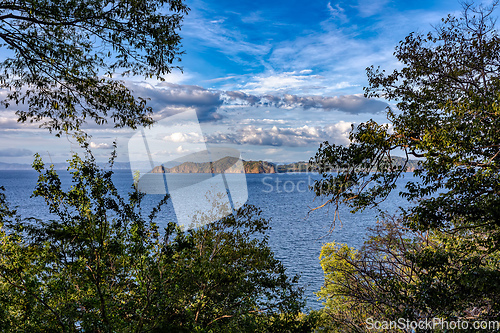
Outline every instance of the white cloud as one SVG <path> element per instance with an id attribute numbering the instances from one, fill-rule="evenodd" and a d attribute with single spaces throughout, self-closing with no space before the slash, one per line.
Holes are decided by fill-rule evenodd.
<path id="1" fill-rule="evenodd" d="M 39 129 L 39 125 L 43 123 L 46 119 L 42 119 L 40 122 L 36 122 L 30 123 L 29 121 L 22 123 L 18 121 L 19 117 L 16 114 L 16 110 L 26 110 L 27 108 L 20 104 L 19 106 L 15 105 L 11 105 L 8 109 L 0 108 L 0 129 L 5 130 L 14 130 L 25 131 L 23 130 L 31 131 Z"/>
<path id="2" fill-rule="evenodd" d="M 317 75 L 310 75 L 313 71 L 305 71 L 304 73 L 292 71 L 294 72 L 288 72 L 269 74 L 263 74 L 253 77 L 246 83 L 240 86 L 240 89 L 247 94 L 254 94 L 261 95 L 268 94 L 287 93 L 296 91 L 313 90 L 324 87 L 324 77 Z"/>
<path id="3" fill-rule="evenodd" d="M 110 148 L 110 145 L 106 143 L 99 143 L 91 142 L 90 144 L 90 148 L 95 149 L 105 149 Z"/>
<path id="4" fill-rule="evenodd" d="M 184 149 L 182 146 L 182 145 L 178 147 L 177 146 L 176 152 L 180 154 L 183 153 L 189 152 L 189 150 Z"/>
<path id="5" fill-rule="evenodd" d="M 198 133 L 194 132 L 186 133 L 179 132 L 178 132 L 168 135 L 164 136 L 162 140 L 164 141 L 178 143 L 184 142 L 195 143 L 199 143 L 204 141 L 203 137 Z"/>
<path id="6" fill-rule="evenodd" d="M 307 69 L 299 71 L 299 74 L 309 74 L 313 72 L 311 69 Z"/>

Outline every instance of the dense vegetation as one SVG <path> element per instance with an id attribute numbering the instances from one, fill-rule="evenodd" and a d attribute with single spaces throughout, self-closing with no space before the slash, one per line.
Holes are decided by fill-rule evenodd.
<path id="1" fill-rule="evenodd" d="M 169 196 L 164 197 L 148 215 L 141 208 L 143 195 L 133 187 L 127 198 L 120 195 L 112 182 L 112 171 L 98 168 L 84 136 L 78 137 L 87 154 L 83 157 L 76 155 L 69 161 L 73 187 L 65 190 L 57 173 L 37 156 L 33 165 L 39 176 L 34 196 L 43 197 L 55 217 L 44 222 L 17 215 L 0 191 L 0 332 L 157 332 L 161 331 L 210 332 L 308 332 L 319 316 L 318 330 L 337 332 L 370 332 L 369 319 L 390 321 L 407 320 L 498 320 L 500 307 L 500 40 L 491 17 L 494 7 L 476 9 L 466 4 L 463 17 L 448 16 L 437 29 L 425 35 L 412 32 L 396 49 L 395 55 L 404 67 L 389 74 L 374 67 L 368 69 L 367 97 L 386 98 L 397 106 L 386 110 L 391 126 L 369 121 L 352 130 L 348 147 L 325 142 L 311 162 L 323 177 L 313 186 L 317 194 L 330 196 L 325 204 L 348 205 L 353 212 L 377 205 L 394 190 L 396 181 L 410 166 L 420 181 L 409 182 L 401 194 L 414 205 L 391 216 L 383 214 L 364 247 L 356 250 L 335 242 L 324 246 L 320 256 L 326 283 L 318 295 L 325 300 L 325 309 L 302 316 L 301 291 L 268 247 L 265 232 L 269 226 L 255 207 L 247 206 L 214 223 L 187 231 L 165 221 L 154 222 Z M 1 63 L 0 86 L 9 90 L 4 106 L 20 105 L 17 113 L 21 122 L 34 121 L 57 134 L 79 130 L 87 119 L 102 124 L 111 121 L 117 126 L 134 127 L 152 124 L 151 112 L 144 99 L 136 98 L 123 83 L 112 78 L 118 74 L 161 78 L 173 69 L 181 53 L 179 27 L 188 9 L 182 0 L 122 1 L 3 1 L 0 5 L 0 39 L 8 57 Z M 425 331 L 429 328 L 396 327 L 392 331 Z M 248 167 L 261 171 L 262 161 Z M 300 163 L 289 166 L 293 170 L 302 169 Z"/>
<path id="2" fill-rule="evenodd" d="M 331 196 L 327 203 L 348 205 L 354 211 L 375 206 L 392 191 L 404 168 L 393 163 L 393 153 L 405 153 L 407 157 L 420 157 L 419 168 L 414 173 L 420 180 L 409 182 L 400 194 L 412 203 L 410 208 L 401 210 L 393 217 L 381 215 L 379 225 L 363 248 L 356 250 L 337 244 L 329 244 L 322 249 L 321 259 L 326 281 L 319 295 L 326 299 L 325 325 L 338 332 L 368 332 L 367 319 L 396 321 L 400 318 L 422 322 L 436 318 L 451 321 L 497 320 L 500 313 L 500 116 L 500 39 L 495 29 L 495 21 L 491 17 L 494 8 L 475 8 L 465 4 L 462 17 L 448 16 L 435 30 L 425 35 L 412 33 L 396 48 L 395 55 L 404 67 L 389 74 L 374 67 L 368 68 L 369 85 L 366 89 L 366 97 L 383 97 L 395 103 L 396 109 L 388 108 L 387 114 L 392 127 L 371 121 L 361 124 L 350 134 L 351 144 L 347 147 L 324 143 L 311 161 L 316 165 L 334 165 L 341 171 L 335 175 L 324 173 L 322 179 L 315 184 L 315 192 Z M 414 329 L 399 327 L 391 331 L 425 331 L 428 327 Z"/>
<path id="3" fill-rule="evenodd" d="M 101 125 L 111 120 L 118 127 L 133 127 L 153 124 L 151 109 L 146 106 L 146 100 L 134 97 L 130 90 L 113 76 L 136 75 L 161 79 L 174 68 L 181 54 L 179 32 L 183 17 L 189 10 L 182 0 L 133 1 L 127 0 L 114 1 L 104 0 L 9 0 L 0 2 L 0 45 L 6 57 L 0 64 L 0 87 L 5 88 L 8 93 L 2 104 L 17 107 L 18 121 L 41 122 L 41 126 L 59 134 L 80 129 L 82 124 L 89 120 Z"/>
<path id="4" fill-rule="evenodd" d="M 54 218 L 48 221 L 24 219 L 8 208 L 4 195 L 0 196 L 0 331 L 47 332 L 154 332 L 159 331 L 198 332 L 284 332 L 306 330 L 309 324 L 307 319 L 299 320 L 299 312 L 303 305 L 296 279 L 287 277 L 283 265 L 275 258 L 267 243 L 268 220 L 261 218 L 258 208 L 246 205 L 233 214 L 214 223 L 188 231 L 181 230 L 175 224 L 162 221 L 164 228 L 155 223 L 155 218 L 168 199 L 166 195 L 148 215 L 140 209 L 143 195 L 134 188 L 127 198 L 120 196 L 112 181 L 112 171 L 104 171 L 97 166 L 92 153 L 88 150 L 85 159 L 74 154 L 68 170 L 72 173 L 72 186 L 66 191 L 57 173 L 51 168 L 46 168 L 41 159 L 36 157 L 33 167 L 40 173 L 34 195 L 44 198 Z"/>
<path id="5" fill-rule="evenodd" d="M 149 214 L 140 209 L 143 195 L 134 188 L 127 197 L 121 197 L 112 181 L 113 154 L 108 171 L 98 167 L 88 146 L 89 138 L 80 130 L 88 119 L 100 125 L 111 121 L 116 127 L 135 127 L 152 125 L 152 111 L 142 98 L 134 96 L 127 86 L 112 76 L 138 76 L 161 79 L 174 68 L 181 54 L 179 32 L 183 17 L 189 10 L 182 0 L 127 1 L 21 0 L 0 3 L 0 44 L 6 57 L 0 65 L 0 87 L 8 91 L 2 105 L 17 108 L 18 121 L 36 122 L 57 135 L 71 132 L 84 148 L 85 156 L 72 155 L 68 170 L 72 175 L 72 187 L 65 189 L 57 173 L 37 156 L 32 167 L 40 174 L 33 195 L 44 199 L 54 217 L 41 221 L 18 215 L 8 204 L 8 199 L 0 190 L 0 332 L 285 332 L 310 330 L 310 317 L 299 317 L 303 302 L 295 278 L 288 277 L 282 264 L 274 256 L 267 244 L 268 221 L 261 218 L 258 208 L 247 206 L 212 224 L 186 231 L 167 221 L 154 221 L 168 199 L 166 195 Z"/>

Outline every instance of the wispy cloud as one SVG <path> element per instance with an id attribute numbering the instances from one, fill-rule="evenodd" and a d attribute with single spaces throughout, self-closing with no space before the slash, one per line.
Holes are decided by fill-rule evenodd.
<path id="1" fill-rule="evenodd" d="M 353 6 L 358 10 L 360 16 L 365 18 L 368 17 L 378 14 L 383 13 L 385 8 L 390 1 L 388 0 L 358 0 L 358 2 L 357 6 Z"/>
<path id="2" fill-rule="evenodd" d="M 260 74 L 253 77 L 249 78 L 247 82 L 238 86 L 239 89 L 247 93 L 258 94 L 298 93 L 324 90 L 326 87 L 325 76 L 311 74 L 312 70 L 302 70 L 300 71 Z M 343 84 L 348 85 L 347 83 L 341 83 Z"/>
<path id="3" fill-rule="evenodd" d="M 195 143 L 204 142 L 204 138 L 198 133 L 194 132 L 186 133 L 181 132 L 177 132 L 164 136 L 162 140 L 167 142 L 178 143 L 184 142 Z"/>
<path id="4" fill-rule="evenodd" d="M 236 29 L 226 22 L 226 17 L 223 16 L 216 19 L 204 17 L 200 11 L 192 11 L 185 21 L 183 31 L 185 37 L 198 42 L 198 46 L 203 46 L 211 49 L 215 49 L 224 54 L 233 61 L 238 63 L 242 63 L 248 66 L 253 66 L 251 61 L 244 60 L 250 56 L 259 58 L 268 53 L 271 48 L 271 43 L 253 43 L 241 30 Z M 256 23 L 261 19 L 258 13 L 246 17 L 248 22 Z M 262 65 L 260 63 L 255 65 Z"/>
<path id="5" fill-rule="evenodd" d="M 347 21 L 347 17 L 345 13 L 345 10 L 339 5 L 341 4 L 336 4 L 332 5 L 331 2 L 328 2 L 327 7 L 329 11 L 332 18 L 339 19 L 343 22 Z"/>

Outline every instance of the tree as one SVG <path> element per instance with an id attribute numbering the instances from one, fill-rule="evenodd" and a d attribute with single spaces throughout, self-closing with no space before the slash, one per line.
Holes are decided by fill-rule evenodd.
<path id="1" fill-rule="evenodd" d="M 370 320 L 385 321 L 396 321 L 400 318 L 405 318 L 411 320 L 432 320 L 433 311 L 423 311 L 415 299 L 419 292 L 418 277 L 422 274 L 421 270 L 408 259 L 408 254 L 414 254 L 419 252 L 432 241 L 426 235 L 410 233 L 395 219 L 389 217 L 386 222 L 380 223 L 374 228 L 370 228 L 371 236 L 361 249 L 357 250 L 346 245 L 333 242 L 324 245 L 320 255 L 320 259 L 325 277 L 325 284 L 317 294 L 320 298 L 325 300 L 325 306 L 323 310 L 324 326 L 333 332 L 368 332 L 373 331 L 373 327 L 369 327 Z M 400 331 L 410 332 L 413 330 L 409 329 Z"/>
<path id="2" fill-rule="evenodd" d="M 0 5 L 0 46 L 5 48 L 7 56 L 0 65 L 0 87 L 9 91 L 2 104 L 8 107 L 13 103 L 25 105 L 17 111 L 18 121 L 44 122 L 40 125 L 58 134 L 77 129 L 89 119 L 100 125 L 111 119 L 116 127 L 152 125 L 151 109 L 143 98 L 136 98 L 123 82 L 115 80 L 111 77 L 121 70 L 121 76 L 138 75 L 160 79 L 176 67 L 175 63 L 182 53 L 179 48 L 181 38 L 178 34 L 183 16 L 189 11 L 183 0 L 124 1 L 23 0 L 19 1 L 3 1 Z"/>
<path id="3" fill-rule="evenodd" d="M 320 258 L 325 277 L 325 284 L 318 293 L 319 298 L 325 300 L 325 306 L 321 311 L 322 319 L 319 324 L 322 329 L 331 332 L 371 332 L 375 329 L 380 329 L 381 323 L 393 323 L 393 327 L 383 329 L 390 332 L 445 331 L 451 321 L 467 322 L 471 331 L 477 331 L 472 325 L 480 320 L 496 320 L 499 286 L 496 280 L 500 265 L 498 252 L 489 255 L 477 248 L 469 248 L 465 252 L 463 246 L 468 243 L 464 238 L 433 232 L 415 232 L 405 227 L 400 219 L 386 217 L 385 221 L 380 221 L 375 228 L 370 228 L 370 236 L 361 249 L 356 250 L 344 244 L 330 243 L 323 245 Z M 499 328 L 492 323 L 487 331 L 495 331 Z M 411 327 L 410 322 L 421 323 L 419 327 Z M 428 326 L 435 322 L 434 326 Z"/>
<path id="4" fill-rule="evenodd" d="M 419 158 L 419 169 L 414 172 L 419 181 L 409 181 L 400 194 L 412 203 L 409 209 L 400 209 L 402 225 L 415 232 L 427 232 L 434 242 L 415 252 L 401 252 L 419 270 L 415 284 L 401 285 L 402 291 L 417 286 L 421 292 L 408 299 L 407 304 L 416 304 L 422 312 L 432 309 L 434 315 L 449 318 L 463 318 L 475 308 L 483 318 L 494 318 L 500 311 L 498 296 L 500 292 L 498 284 L 484 281 L 497 281 L 500 276 L 499 256 L 500 252 L 500 113 L 500 39 L 495 29 L 495 22 L 492 18 L 496 3 L 490 8 L 475 8 L 465 3 L 462 17 L 447 16 L 435 30 L 425 35 L 412 33 L 396 47 L 395 55 L 404 67 L 389 74 L 379 68 L 371 67 L 367 69 L 369 85 L 365 90 L 366 97 L 382 97 L 394 102 L 396 107 L 387 109 L 389 124 L 381 125 L 371 120 L 358 126 L 350 135 L 351 144 L 346 147 L 325 142 L 311 162 L 317 164 L 324 177 L 314 185 L 315 193 L 330 195 L 327 203 L 346 204 L 354 211 L 375 206 L 396 188 L 395 181 L 402 176 L 406 167 L 394 164 L 394 155 L 400 153 Z M 330 174 L 325 171 L 332 167 L 341 170 L 336 174 Z M 386 283 L 385 278 L 376 281 Z"/>
<path id="5" fill-rule="evenodd" d="M 72 187 L 66 191 L 57 173 L 52 167 L 46 168 L 38 156 L 33 164 L 40 176 L 34 194 L 45 199 L 53 218 L 42 221 L 25 220 L 8 208 L 2 193 L 0 199 L 0 331 L 60 332 L 162 332 L 166 331 L 187 332 L 199 331 L 214 332 L 283 332 L 306 330 L 310 323 L 297 317 L 302 306 L 301 291 L 293 280 L 286 276 L 285 269 L 269 248 L 264 234 L 269 222 L 261 217 L 256 207 L 246 206 L 222 220 L 193 230 L 183 231 L 173 223 L 166 223 L 164 231 L 153 221 L 168 198 L 167 194 L 148 215 L 140 207 L 144 195 L 134 189 L 127 199 L 121 196 L 112 181 L 112 168 L 106 171 L 98 167 L 91 153 L 87 150 L 87 156 L 83 159 L 76 155 L 70 160 L 69 170 L 72 174 Z"/>

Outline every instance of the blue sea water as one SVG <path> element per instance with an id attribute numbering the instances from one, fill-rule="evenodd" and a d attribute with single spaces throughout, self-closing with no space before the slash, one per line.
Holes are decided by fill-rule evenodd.
<path id="1" fill-rule="evenodd" d="M 304 287 L 308 309 L 319 309 L 321 305 L 314 293 L 318 291 L 323 284 L 323 274 L 319 260 L 320 249 L 323 244 L 334 241 L 347 244 L 357 248 L 361 247 L 367 235 L 367 228 L 376 224 L 377 211 L 373 209 L 351 215 L 346 207 L 340 208 L 340 219 L 332 230 L 334 207 L 326 207 L 314 211 L 310 210 L 322 204 L 324 199 L 315 197 L 308 188 L 319 176 L 314 174 L 300 173 L 288 173 L 286 174 L 247 174 L 248 202 L 260 208 L 263 212 L 263 216 L 270 219 L 269 243 L 277 258 L 282 261 L 290 275 L 301 274 L 300 285 Z M 1 170 L 0 175 L 0 185 L 5 187 L 7 198 L 11 206 L 16 208 L 23 217 L 50 218 L 50 214 L 42 198 L 29 198 L 37 182 L 37 173 L 33 171 L 9 170 Z M 114 177 L 115 184 L 122 194 L 129 192 L 132 182 L 131 172 L 127 170 L 116 170 Z M 394 213 L 397 207 L 406 203 L 395 190 L 381 205 L 382 209 Z M 160 216 L 159 221 L 177 221 L 171 202 Z M 162 195 L 147 195 L 144 207 L 146 211 L 160 199 Z M 401 190 L 408 180 L 413 178 L 411 173 L 406 173 L 405 178 L 398 180 L 398 186 Z M 70 175 L 61 170 L 60 174 L 65 186 L 70 186 Z"/>

